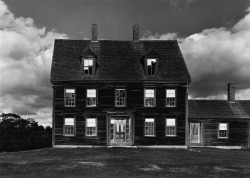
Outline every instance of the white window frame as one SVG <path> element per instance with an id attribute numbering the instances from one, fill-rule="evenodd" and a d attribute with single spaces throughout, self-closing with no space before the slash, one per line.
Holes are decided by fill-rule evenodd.
<path id="1" fill-rule="evenodd" d="M 170 137 L 174 137 L 178 134 L 176 132 L 177 128 L 176 123 L 176 118 L 166 118 L 166 136 Z"/>
<path id="2" fill-rule="evenodd" d="M 115 91 L 115 106 L 118 107 L 126 107 L 127 93 L 126 89 L 124 88 L 116 88 Z M 125 95 L 125 97 L 122 97 L 118 96 L 120 91 L 124 91 Z M 119 103 L 123 103 L 121 105 L 117 104 Z"/>
<path id="3" fill-rule="evenodd" d="M 92 58 L 84 58 L 83 61 L 84 65 L 83 63 L 84 66 L 84 75 L 93 75 L 94 71 L 94 59 Z M 90 72 L 90 68 L 92 68 L 91 73 Z M 86 74 L 85 72 L 86 70 L 87 72 Z"/>
<path id="4" fill-rule="evenodd" d="M 219 123 L 218 126 L 218 138 L 223 139 L 228 139 L 229 137 L 229 123 Z M 222 134 L 224 135 L 226 136 L 222 136 Z"/>
<path id="5" fill-rule="evenodd" d="M 155 118 L 145 118 L 144 121 L 144 136 L 150 137 L 154 137 L 155 135 Z M 149 134 L 151 133 L 153 132 L 153 134 Z"/>
<path id="6" fill-rule="evenodd" d="M 97 105 L 97 90 L 95 89 L 86 89 L 86 106 L 89 107 L 96 107 Z"/>
<path id="7" fill-rule="evenodd" d="M 75 88 L 65 88 L 64 95 L 64 105 L 67 107 L 75 107 L 76 99 L 76 92 Z"/>
<path id="8" fill-rule="evenodd" d="M 64 118 L 64 136 L 75 136 L 76 129 L 75 124 L 75 118 L 70 118 L 66 117 L 68 118 Z"/>
<path id="9" fill-rule="evenodd" d="M 166 107 L 176 107 L 176 89 L 166 89 Z"/>
<path id="10" fill-rule="evenodd" d="M 147 107 L 155 107 L 156 105 L 156 90 L 151 88 L 145 88 L 144 91 L 144 106 Z M 153 105 L 147 105 L 147 99 L 149 102 L 153 102 Z M 152 93 L 146 92 L 150 90 L 153 91 L 153 96 L 152 98 Z"/>
<path id="11" fill-rule="evenodd" d="M 85 132 L 86 136 L 97 136 L 97 118 L 86 118 L 86 125 L 85 130 L 86 130 Z"/>

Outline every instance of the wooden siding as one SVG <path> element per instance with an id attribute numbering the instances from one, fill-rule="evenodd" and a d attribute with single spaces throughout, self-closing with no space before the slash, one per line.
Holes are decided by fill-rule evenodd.
<path id="1" fill-rule="evenodd" d="M 248 119 L 233 119 L 229 118 L 227 119 L 209 119 L 203 120 L 204 126 L 203 139 L 204 137 L 204 146 L 246 146 L 250 143 L 248 143 L 249 135 L 249 123 L 250 123 Z M 221 123 L 228 123 L 229 125 L 229 130 L 228 138 L 218 138 L 218 124 Z M 194 119 L 190 119 L 189 122 L 201 121 L 202 120 Z"/>
<path id="2" fill-rule="evenodd" d="M 117 112 L 131 115 L 134 119 L 135 129 L 133 134 L 134 136 L 134 145 L 185 145 L 185 96 L 186 88 L 182 86 L 171 87 L 161 84 L 148 85 L 144 84 L 114 84 L 80 84 L 54 85 L 54 108 L 55 120 L 54 124 L 55 130 L 55 145 L 107 145 L 107 117 Z M 72 137 L 63 136 L 63 121 L 64 117 L 76 117 L 76 135 Z M 96 117 L 98 122 L 97 126 L 98 132 L 97 137 L 89 137 L 85 136 L 85 117 Z M 150 138 L 144 136 L 144 118 L 150 116 L 155 116 L 156 132 L 155 137 Z M 144 88 L 148 87 L 154 87 L 156 90 L 156 107 L 144 107 Z M 120 87 L 125 87 L 127 91 L 127 107 L 115 107 L 115 89 Z M 64 107 L 64 88 L 71 88 L 71 87 L 76 89 L 76 107 Z M 177 122 L 177 137 L 165 137 L 165 118 L 176 118 Z M 93 88 L 97 89 L 97 107 L 86 107 L 86 88 Z M 177 101 L 177 107 L 165 107 L 166 102 L 165 100 L 167 87 L 176 89 Z"/>

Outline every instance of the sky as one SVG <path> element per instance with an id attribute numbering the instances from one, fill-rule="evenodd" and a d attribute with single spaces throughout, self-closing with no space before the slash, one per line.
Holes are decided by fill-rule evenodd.
<path id="1" fill-rule="evenodd" d="M 0 113 L 16 113 L 25 118 L 32 117 L 40 124 L 51 125 L 52 117 L 52 88 L 49 80 L 54 43 L 54 39 L 90 39 L 90 26 L 94 23 L 98 24 L 99 39 L 124 40 L 132 40 L 132 28 L 135 23 L 140 25 L 140 38 L 150 40 L 160 39 L 165 40 L 178 40 L 182 52 L 192 78 L 189 94 L 189 98 L 206 99 L 226 99 L 226 84 L 233 81 L 236 85 L 236 99 L 250 99 L 250 0 L 21 0 L 0 0 Z"/>

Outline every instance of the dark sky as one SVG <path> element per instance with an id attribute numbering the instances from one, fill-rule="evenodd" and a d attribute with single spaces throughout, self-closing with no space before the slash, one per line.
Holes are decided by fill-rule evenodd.
<path id="1" fill-rule="evenodd" d="M 228 82 L 236 82 L 236 99 L 250 99 L 250 0 L 0 0 L 0 113 L 7 113 L 12 112 L 27 117 L 35 118 L 40 124 L 51 125 L 52 101 L 52 88 L 49 80 L 54 40 L 60 38 L 79 39 L 90 38 L 90 28 L 92 23 L 98 23 L 99 39 L 124 40 L 132 40 L 132 28 L 135 23 L 140 25 L 140 38 L 150 40 L 159 39 L 164 40 L 177 39 L 192 78 L 189 96 L 193 98 L 218 99 L 226 99 L 226 86 Z"/>
<path id="2" fill-rule="evenodd" d="M 56 29 L 58 32 L 67 34 L 71 39 L 90 38 L 90 27 L 92 23 L 97 23 L 99 27 L 99 37 L 105 39 L 122 39 L 128 40 L 132 38 L 132 27 L 135 23 L 140 25 L 141 35 L 148 30 L 153 34 L 171 33 L 175 32 L 184 37 L 201 31 L 208 28 L 226 27 L 231 26 L 245 15 L 245 10 L 250 4 L 250 0 L 7 0 L 6 3 L 15 16 L 32 17 L 39 28 L 45 26 L 47 30 Z"/>

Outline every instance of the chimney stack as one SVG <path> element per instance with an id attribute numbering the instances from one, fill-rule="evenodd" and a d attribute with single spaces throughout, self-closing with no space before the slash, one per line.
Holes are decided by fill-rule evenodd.
<path id="1" fill-rule="evenodd" d="M 235 101 L 235 84 L 233 83 L 228 83 L 228 102 L 230 103 L 234 103 Z"/>
<path id="2" fill-rule="evenodd" d="M 133 41 L 139 41 L 139 25 L 137 24 L 136 23 L 133 27 Z"/>
<path id="3" fill-rule="evenodd" d="M 92 34 L 92 41 L 93 41 L 97 42 L 98 40 L 98 33 L 97 24 L 92 24 L 91 30 Z"/>

